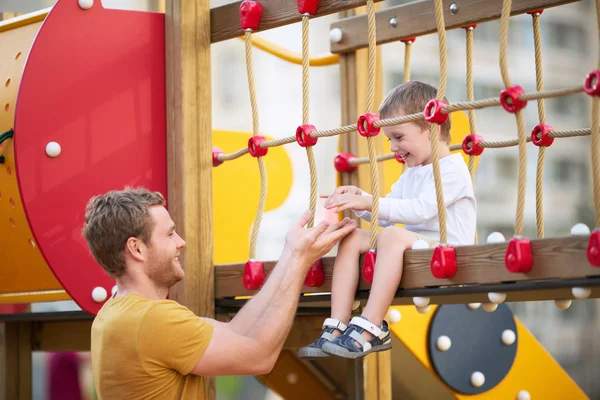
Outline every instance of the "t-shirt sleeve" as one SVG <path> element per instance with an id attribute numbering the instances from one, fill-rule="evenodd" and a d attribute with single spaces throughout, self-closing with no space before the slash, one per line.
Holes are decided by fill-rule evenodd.
<path id="1" fill-rule="evenodd" d="M 152 365 L 165 367 L 173 369 L 184 375 L 188 374 L 201 358 L 209 344 L 213 331 L 213 325 L 201 319 L 187 308 L 173 301 L 168 301 L 153 305 L 144 318 L 139 331 L 139 355 L 145 367 Z"/>

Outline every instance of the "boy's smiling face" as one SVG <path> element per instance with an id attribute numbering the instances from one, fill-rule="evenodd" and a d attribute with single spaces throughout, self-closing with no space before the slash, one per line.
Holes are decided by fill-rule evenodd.
<path id="1" fill-rule="evenodd" d="M 390 150 L 395 153 L 404 160 L 407 167 L 412 167 L 427 164 L 431 162 L 431 143 L 428 129 L 423 129 L 413 122 L 393 126 L 381 127 L 390 142 Z M 401 113 L 397 116 L 403 116 L 405 113 Z"/>

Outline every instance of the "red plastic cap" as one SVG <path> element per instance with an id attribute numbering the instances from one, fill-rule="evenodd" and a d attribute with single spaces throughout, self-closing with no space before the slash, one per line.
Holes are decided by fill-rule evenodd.
<path id="1" fill-rule="evenodd" d="M 517 273 L 525 273 L 531 270 L 533 263 L 533 258 L 530 241 L 525 238 L 513 238 L 509 241 L 505 257 L 505 266 L 510 272 Z"/>
<path id="2" fill-rule="evenodd" d="M 551 126 L 544 124 L 537 124 L 533 129 L 531 133 L 531 139 L 533 143 L 537 146 L 543 146 L 548 147 L 554 142 L 554 138 L 547 135 L 551 132 L 553 132 L 553 128 Z"/>
<path id="3" fill-rule="evenodd" d="M 353 165 L 349 162 L 357 157 L 350 153 L 340 153 L 335 157 L 334 162 L 335 169 L 339 172 L 350 172 L 356 170 L 358 167 L 358 165 Z"/>
<path id="4" fill-rule="evenodd" d="M 537 14 L 541 15 L 543 13 L 544 9 L 537 9 L 539 10 L 535 10 L 527 12 L 527 14 L 528 14 L 532 15 Z"/>
<path id="5" fill-rule="evenodd" d="M 262 15 L 262 7 L 261 3 L 255 1 L 249 0 L 244 0 L 240 5 L 239 13 L 240 15 L 240 24 L 242 29 L 245 30 L 249 29 L 252 30 L 257 30 L 259 26 Z"/>
<path id="6" fill-rule="evenodd" d="M 600 78 L 600 70 L 595 70 L 588 73 L 584 82 L 584 89 L 585 93 L 591 96 L 600 96 L 600 84 L 599 86 Z"/>
<path id="7" fill-rule="evenodd" d="M 395 153 L 394 152 L 395 159 L 400 163 L 404 164 L 405 162 L 405 160 L 397 154 Z"/>
<path id="8" fill-rule="evenodd" d="M 357 122 L 357 129 L 360 135 L 364 137 L 376 136 L 380 133 L 380 128 L 376 128 L 373 124 L 377 121 L 379 121 L 379 118 L 377 114 L 372 114 L 368 113 L 366 114 L 362 114 L 359 118 Z"/>
<path id="9" fill-rule="evenodd" d="M 243 283 L 244 287 L 248 290 L 258 290 L 264 283 L 265 279 L 265 275 L 262 262 L 250 260 L 245 263 L 243 275 Z"/>
<path id="10" fill-rule="evenodd" d="M 376 252 L 371 249 L 366 253 L 365 253 L 362 272 L 363 279 L 368 283 L 372 283 L 374 275 L 374 271 L 376 262 Z"/>
<path id="11" fill-rule="evenodd" d="M 479 147 L 479 143 L 484 141 L 484 137 L 474 134 L 468 134 L 464 139 L 462 143 L 462 149 L 465 154 L 473 156 L 478 156 L 482 154 L 484 150 L 484 147 Z"/>
<path id="12" fill-rule="evenodd" d="M 320 287 L 324 282 L 324 270 L 322 265 L 322 261 L 323 260 L 319 259 L 313 263 L 310 268 L 305 278 L 304 285 L 308 287 Z"/>
<path id="13" fill-rule="evenodd" d="M 411 43 L 411 44 L 415 42 L 416 41 L 416 37 L 413 37 L 409 38 L 401 40 L 401 42 L 406 43 Z"/>
<path id="14" fill-rule="evenodd" d="M 434 251 L 430 265 L 431 272 L 434 277 L 440 279 L 452 278 L 456 275 L 457 269 L 457 264 L 455 251 L 454 247 L 447 245 L 437 245 Z"/>
<path id="15" fill-rule="evenodd" d="M 477 26 L 477 24 L 474 24 L 470 25 L 461 27 L 464 29 L 470 29 L 472 30 L 476 28 Z"/>
<path id="16" fill-rule="evenodd" d="M 260 145 L 261 143 L 266 141 L 266 139 L 262 136 L 253 136 L 249 138 L 248 145 L 248 149 L 250 154 L 254 157 L 261 157 L 266 155 L 268 151 L 268 148 L 261 148 Z"/>
<path id="17" fill-rule="evenodd" d="M 298 143 L 301 147 L 308 147 L 313 146 L 318 142 L 318 137 L 310 137 L 312 132 L 316 131 L 316 128 L 312 125 L 302 125 L 297 128 L 296 135 L 296 139 Z"/>
<path id="18" fill-rule="evenodd" d="M 307 14 L 314 15 L 316 14 L 319 2 L 318 0 L 297 0 L 298 13 L 303 14 Z"/>
<path id="19" fill-rule="evenodd" d="M 435 123 L 441 126 L 447 120 L 449 115 L 442 113 L 442 109 L 447 106 L 447 104 L 437 99 L 431 99 L 427 104 L 424 111 L 424 119 L 428 122 Z"/>
<path id="20" fill-rule="evenodd" d="M 587 250 L 587 255 L 588 261 L 592 266 L 596 267 L 600 267 L 600 229 L 596 229 L 591 233 L 590 237 Z"/>
<path id="21" fill-rule="evenodd" d="M 518 85 L 516 85 L 509 88 L 502 90 L 500 97 L 501 104 L 506 111 L 510 113 L 515 113 L 519 111 L 524 108 L 527 104 L 527 100 L 520 100 L 519 96 L 525 93 L 522 87 Z"/>
<path id="22" fill-rule="evenodd" d="M 213 167 L 216 167 L 222 164 L 223 162 L 218 159 L 219 154 L 223 154 L 223 151 L 219 148 L 215 146 L 213 146 L 212 149 L 213 163 Z"/>

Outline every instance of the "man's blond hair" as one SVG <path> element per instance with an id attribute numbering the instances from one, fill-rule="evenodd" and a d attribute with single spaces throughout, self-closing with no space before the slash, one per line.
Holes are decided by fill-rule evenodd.
<path id="1" fill-rule="evenodd" d="M 379 110 L 379 115 L 381 119 L 393 118 L 398 116 L 401 112 L 407 115 L 423 112 L 428 101 L 437 97 L 437 89 L 429 84 L 417 81 L 410 81 L 401 84 L 390 91 L 387 96 L 381 104 Z M 440 127 L 440 138 L 448 143 L 451 141 L 450 133 L 451 125 L 450 117 Z M 423 129 L 429 129 L 431 124 L 423 120 L 414 122 Z M 443 101 L 448 104 L 448 100 L 444 97 Z"/>
<path id="2" fill-rule="evenodd" d="M 124 253 L 127 240 L 131 237 L 135 237 L 149 244 L 154 225 L 149 212 L 151 206 L 165 206 L 165 200 L 162 194 L 158 192 L 153 192 L 143 188 L 126 188 L 120 191 L 114 190 L 93 198 L 87 203 L 83 233 L 92 254 L 97 261 L 108 273 L 112 278 L 121 276 L 125 270 L 125 258 Z"/>

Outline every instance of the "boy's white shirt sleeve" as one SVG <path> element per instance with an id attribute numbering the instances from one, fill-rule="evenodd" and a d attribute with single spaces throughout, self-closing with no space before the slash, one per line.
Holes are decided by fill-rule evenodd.
<path id="1" fill-rule="evenodd" d="M 380 198 L 379 205 L 379 225 L 384 227 L 396 224 L 402 224 L 415 225 L 424 223 L 434 217 L 438 214 L 436 193 L 434 179 L 426 184 L 417 198 L 411 199 L 405 199 L 393 197 L 395 189 L 392 185 L 392 192 L 384 198 Z M 442 188 L 445 208 L 452 204 L 464 196 L 466 183 L 461 173 L 454 168 L 450 167 L 441 169 Z M 366 211 L 354 212 L 359 217 L 371 222 L 371 213 Z M 400 180 L 393 185 L 401 184 Z M 364 192 L 363 195 L 372 196 Z"/>
<path id="2" fill-rule="evenodd" d="M 387 194 L 385 199 L 380 198 L 380 212 L 378 222 L 378 226 L 386 227 L 395 225 L 395 223 L 384 219 L 381 216 L 381 208 L 382 200 L 388 199 L 391 196 L 398 196 L 400 192 L 401 180 L 400 179 L 394 183 L 391 188 L 391 192 Z M 367 221 L 371 223 L 372 213 L 368 211 L 353 211 L 356 216 Z M 362 191 L 362 189 L 358 189 L 361 190 L 361 196 L 365 196 L 372 197 L 369 193 Z"/>

